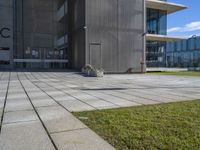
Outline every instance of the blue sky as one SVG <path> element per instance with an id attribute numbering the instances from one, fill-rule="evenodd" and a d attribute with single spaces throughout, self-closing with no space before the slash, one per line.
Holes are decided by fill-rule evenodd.
<path id="1" fill-rule="evenodd" d="M 188 8 L 179 12 L 176 12 L 168 16 L 168 35 L 183 36 L 189 36 L 196 35 L 200 35 L 200 0 L 167 0 L 170 2 L 182 4 L 188 6 Z"/>

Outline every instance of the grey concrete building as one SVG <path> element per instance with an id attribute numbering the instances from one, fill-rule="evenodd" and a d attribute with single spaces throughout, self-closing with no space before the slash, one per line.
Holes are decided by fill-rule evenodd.
<path id="1" fill-rule="evenodd" d="M 125 72 L 131 69 L 135 72 L 140 72 L 144 71 L 144 66 L 141 71 L 141 61 L 144 60 L 144 55 L 145 43 L 143 34 L 145 30 L 144 15 L 145 12 L 144 1 L 142 0 L 80 0 L 72 0 L 68 2 L 72 10 L 69 11 L 73 13 L 71 16 L 73 20 L 74 25 L 70 26 L 73 28 L 69 31 L 73 31 L 71 40 L 72 40 L 73 51 L 74 65 L 77 68 L 79 68 L 85 64 L 91 64 L 97 67 L 102 67 L 108 72 Z"/>
<path id="2" fill-rule="evenodd" d="M 0 68 L 51 69 L 74 68 L 79 69 L 86 64 L 91 64 L 98 68 L 102 67 L 106 72 L 123 73 L 128 71 L 137 72 L 145 72 L 146 56 L 145 52 L 146 48 L 146 37 L 151 40 L 154 35 L 160 33 L 150 33 L 146 35 L 146 10 L 153 9 L 160 10 L 166 14 L 185 8 L 179 5 L 157 0 L 1 0 L 0 5 L 0 11 L 2 15 L 0 17 Z M 159 36 L 155 38 L 160 40 Z M 170 6 L 167 8 L 163 6 Z"/>

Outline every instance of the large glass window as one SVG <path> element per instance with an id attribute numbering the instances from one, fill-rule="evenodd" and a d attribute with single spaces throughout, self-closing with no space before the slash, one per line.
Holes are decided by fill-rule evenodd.
<path id="1" fill-rule="evenodd" d="M 194 50 L 195 48 L 195 38 L 191 38 L 190 40 L 189 38 L 188 45 L 189 50 Z"/>
<path id="2" fill-rule="evenodd" d="M 181 51 L 182 49 L 182 41 L 177 41 L 176 44 L 176 49 L 177 51 Z"/>
<path id="3" fill-rule="evenodd" d="M 151 34 L 157 34 L 166 35 L 167 27 L 167 13 L 168 12 L 154 9 L 147 9 L 147 32 Z"/>
<path id="4" fill-rule="evenodd" d="M 167 52 L 173 52 L 174 50 L 174 42 L 167 42 L 166 51 Z"/>
<path id="5" fill-rule="evenodd" d="M 167 24 L 166 11 L 164 11 L 153 9 L 147 9 L 147 33 L 152 34 L 157 34 L 166 35 L 167 28 Z M 147 41 L 147 50 L 146 48 L 147 54 L 147 66 L 150 67 L 163 67 L 165 62 L 165 57 L 166 43 L 164 42 L 160 42 L 156 41 L 152 42 L 151 41 Z"/>
<path id="6" fill-rule="evenodd" d="M 200 38 L 196 38 L 196 49 L 200 50 Z"/>
<path id="7" fill-rule="evenodd" d="M 165 54 L 166 44 L 165 42 L 151 41 L 147 41 L 147 47 L 146 56 L 147 66 L 150 67 L 163 67 L 165 60 Z"/>
<path id="8" fill-rule="evenodd" d="M 183 40 L 182 43 L 182 50 L 185 51 L 187 50 L 187 40 Z"/>

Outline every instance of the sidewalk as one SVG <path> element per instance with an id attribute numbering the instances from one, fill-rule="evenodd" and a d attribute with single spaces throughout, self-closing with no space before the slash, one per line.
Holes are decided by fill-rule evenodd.
<path id="1" fill-rule="evenodd" d="M 103 78 L 90 78 L 84 77 L 74 72 L 0 72 L 0 114 L 1 118 L 0 123 L 0 150 L 49 150 L 53 149 L 64 150 L 112 150 L 114 148 L 72 115 L 71 112 L 124 107 L 163 103 L 174 102 L 188 100 L 200 99 L 200 77 L 171 76 L 161 75 L 139 74 L 133 75 L 107 75 Z"/>
<path id="2" fill-rule="evenodd" d="M 64 150 L 93 150 L 95 149 L 100 150 L 104 149 L 110 150 L 115 149 L 102 139 L 77 119 L 61 105 L 52 98 L 47 94 L 38 88 L 28 80 L 24 80 L 22 75 L 17 76 L 17 73 L 3 73 L 1 80 L 1 116 L 3 107 L 4 99 L 5 97 L 6 102 L 2 125 L 1 127 L 0 142 L 0 150 L 51 150 L 55 149 Z"/>

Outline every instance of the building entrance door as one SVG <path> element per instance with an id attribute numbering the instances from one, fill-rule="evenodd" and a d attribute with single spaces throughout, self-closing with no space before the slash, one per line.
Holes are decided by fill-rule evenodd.
<path id="1" fill-rule="evenodd" d="M 66 52 L 66 48 L 59 49 L 45 48 L 32 48 L 28 47 L 25 51 L 24 58 L 22 59 L 14 59 L 14 61 L 17 67 L 19 68 L 36 69 L 63 69 L 67 67 L 68 61 Z"/>

